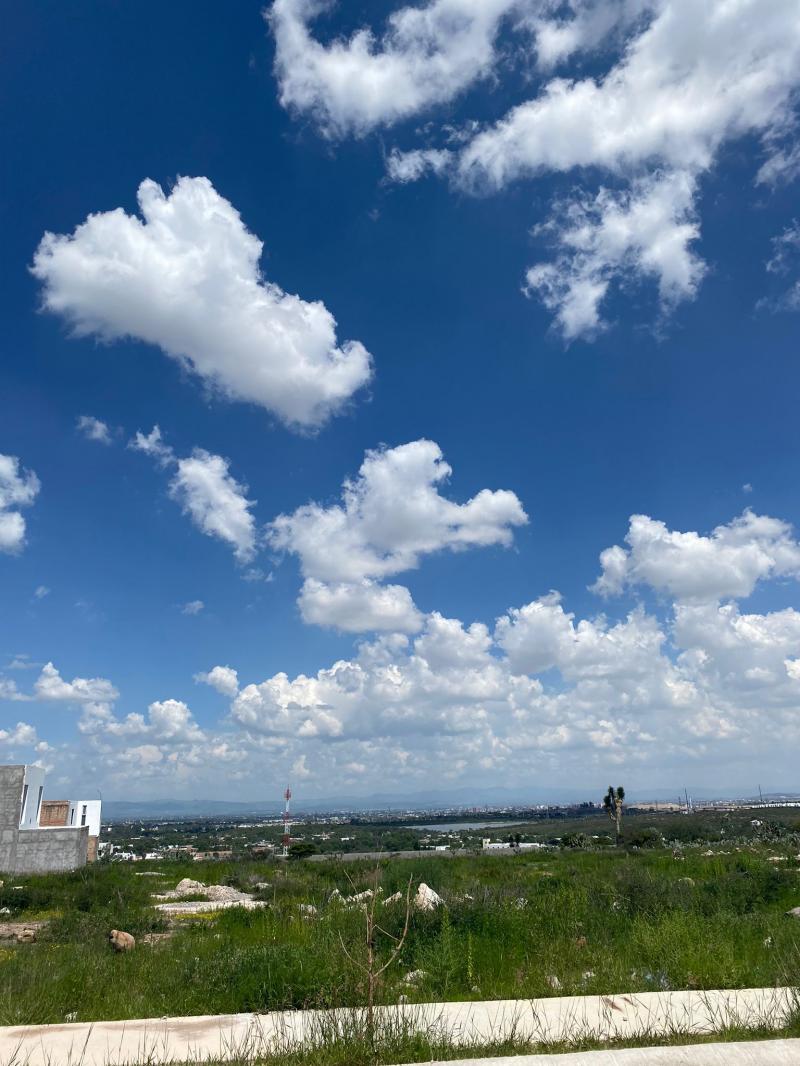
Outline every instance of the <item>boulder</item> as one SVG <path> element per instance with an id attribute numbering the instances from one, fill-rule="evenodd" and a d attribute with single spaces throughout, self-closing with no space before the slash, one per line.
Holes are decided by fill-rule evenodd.
<path id="1" fill-rule="evenodd" d="M 786 916 L 797 919 L 800 919 L 800 906 L 789 909 L 786 913 L 785 911 Z"/>
<path id="2" fill-rule="evenodd" d="M 130 934 L 124 931 L 116 930 L 111 930 L 109 937 L 109 941 L 114 950 L 118 952 L 125 952 L 133 950 L 136 944 L 135 938 Z"/>
<path id="3" fill-rule="evenodd" d="M 419 886 L 414 899 L 414 905 L 415 909 L 423 911 L 433 911 L 444 902 L 442 898 L 432 889 L 423 882 Z"/>
<path id="4" fill-rule="evenodd" d="M 386 898 L 383 902 L 384 906 L 388 905 L 392 905 L 396 903 L 402 902 L 404 897 L 402 892 L 398 891 Z"/>
<path id="5" fill-rule="evenodd" d="M 37 929 L 30 927 L 26 927 L 19 932 L 16 937 L 17 942 L 22 943 L 31 943 L 36 941 L 37 937 Z"/>
<path id="6" fill-rule="evenodd" d="M 411 971 L 404 976 L 402 983 L 409 985 L 416 985 L 420 983 L 428 976 L 426 971 L 418 968 L 417 970 Z"/>
<path id="7" fill-rule="evenodd" d="M 562 985 L 560 980 L 557 976 L 553 975 L 547 975 L 545 979 L 547 984 L 551 989 L 556 990 L 561 989 Z"/>

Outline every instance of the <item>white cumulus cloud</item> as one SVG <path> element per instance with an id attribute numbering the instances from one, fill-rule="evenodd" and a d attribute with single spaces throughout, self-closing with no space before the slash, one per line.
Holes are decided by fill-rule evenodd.
<path id="1" fill-rule="evenodd" d="M 25 542 L 26 522 L 18 509 L 32 505 L 40 490 L 40 483 L 35 473 L 23 470 L 16 456 L 0 454 L 0 552 L 15 554 L 21 550 Z"/>
<path id="2" fill-rule="evenodd" d="M 618 595 L 627 585 L 646 585 L 684 601 L 712 601 L 750 596 L 759 581 L 774 577 L 800 578 L 800 544 L 794 539 L 791 526 L 780 519 L 757 515 L 748 509 L 730 523 L 718 526 L 707 536 L 692 531 L 684 532 L 669 530 L 665 524 L 645 515 L 632 515 L 626 537 L 627 549 L 616 545 L 601 553 L 602 572 L 593 589 L 604 595 Z"/>
<path id="3" fill-rule="evenodd" d="M 174 474 L 169 485 L 169 494 L 183 509 L 197 529 L 207 535 L 225 542 L 231 547 L 238 562 L 246 563 L 252 560 L 256 552 L 257 542 L 255 519 L 251 509 L 256 503 L 247 498 L 248 487 L 231 476 L 228 459 L 196 447 L 190 456 L 183 458 L 177 457 L 171 447 L 165 444 L 159 427 L 155 426 L 148 436 L 138 432 L 129 443 L 130 448 L 150 456 L 162 467 L 174 467 Z M 184 606 L 184 614 L 198 613 L 205 606 L 198 600 Z"/>
<path id="4" fill-rule="evenodd" d="M 237 671 L 230 667 L 218 665 L 206 672 L 195 675 L 195 682 L 208 684 L 222 694 L 231 697 L 235 696 L 239 689 Z"/>
<path id="5" fill-rule="evenodd" d="M 71 681 L 64 680 L 52 662 L 48 662 L 43 668 L 34 686 L 34 697 L 40 700 L 79 703 L 95 702 L 110 703 L 118 698 L 119 693 L 109 680 L 102 678 L 75 678 Z"/>
<path id="6" fill-rule="evenodd" d="M 446 102 L 491 71 L 496 59 L 495 42 L 502 18 L 519 5 L 519 0 L 432 0 L 419 6 L 403 6 L 391 13 L 381 39 L 365 26 L 346 40 L 338 38 L 324 45 L 312 35 L 309 24 L 330 6 L 320 0 L 274 0 L 267 14 L 276 42 L 275 68 L 282 106 L 312 115 L 327 135 L 362 134 L 378 126 L 388 126 L 435 104 Z"/>
<path id="7" fill-rule="evenodd" d="M 436 443 L 423 439 L 393 448 L 368 452 L 356 478 L 344 482 L 341 503 L 327 507 L 311 502 L 289 515 L 279 515 L 269 527 L 268 538 L 273 548 L 298 555 L 305 582 L 299 601 L 304 617 L 309 621 L 353 631 L 360 629 L 418 630 L 421 619 L 406 588 L 397 585 L 381 586 L 379 580 L 418 567 L 421 557 L 442 550 L 456 551 L 478 546 L 511 545 L 514 527 L 526 524 L 527 517 L 519 499 L 512 491 L 484 489 L 464 504 L 455 503 L 441 494 L 440 487 L 452 473 Z"/>
<path id="8" fill-rule="evenodd" d="M 728 144 L 746 137 L 758 138 L 762 151 L 752 179 L 758 185 L 793 179 L 800 170 L 796 104 L 800 77 L 800 29 L 795 0 L 517 0 L 439 0 L 395 6 L 382 32 L 376 25 L 324 43 L 310 29 L 329 5 L 313 0 L 275 0 L 269 16 L 277 44 L 276 71 L 283 105 L 314 116 L 326 135 L 360 134 L 430 110 L 489 77 L 518 102 L 495 121 L 457 121 L 468 136 L 453 138 L 452 114 L 435 115 L 412 132 L 418 143 L 390 149 L 386 157 L 388 179 L 404 184 L 432 173 L 446 178 L 458 192 L 500 193 L 517 180 L 572 174 L 580 184 L 571 198 L 557 197 L 547 224 L 536 228 L 555 244 L 555 256 L 529 268 L 524 289 L 542 300 L 565 339 L 593 338 L 605 325 L 601 308 L 612 291 L 632 279 L 656 282 L 662 315 L 696 294 L 705 271 L 698 247 L 703 182 Z M 777 309 L 796 310 L 800 303 L 800 282 L 771 304 Z"/>
<path id="9" fill-rule="evenodd" d="M 157 346 L 225 397 L 262 405 L 288 425 L 313 430 L 337 412 L 371 377 L 371 357 L 357 340 L 338 345 L 335 319 L 321 301 L 310 302 L 285 292 L 259 272 L 263 243 L 246 228 L 235 208 L 204 178 L 180 178 L 168 196 L 153 180 L 142 181 L 137 195 L 142 218 L 118 209 L 90 215 L 71 235 L 45 234 L 36 252 L 31 272 L 43 284 L 43 308 L 66 318 L 77 335 L 93 335 L 108 341 L 129 337 Z"/>

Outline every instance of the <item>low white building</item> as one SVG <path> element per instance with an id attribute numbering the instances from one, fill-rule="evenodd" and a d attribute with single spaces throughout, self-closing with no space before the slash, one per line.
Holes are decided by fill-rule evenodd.
<path id="1" fill-rule="evenodd" d="M 101 824 L 101 800 L 70 800 L 67 825 L 71 827 L 78 826 L 89 826 L 89 837 L 99 837 Z"/>

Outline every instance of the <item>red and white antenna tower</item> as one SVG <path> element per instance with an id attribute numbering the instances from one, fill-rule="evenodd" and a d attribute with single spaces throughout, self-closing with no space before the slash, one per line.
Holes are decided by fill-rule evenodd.
<path id="1" fill-rule="evenodd" d="M 290 839 L 290 802 L 292 794 L 290 786 L 287 785 L 284 795 L 285 800 L 283 826 L 282 849 L 282 858 L 288 858 Z"/>

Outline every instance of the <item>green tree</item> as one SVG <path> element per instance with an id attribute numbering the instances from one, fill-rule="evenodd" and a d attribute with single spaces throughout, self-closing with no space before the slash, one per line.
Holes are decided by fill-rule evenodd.
<path id="1" fill-rule="evenodd" d="M 306 858 L 318 852 L 317 845 L 310 841 L 302 841 L 290 845 L 288 854 L 290 859 L 298 860 Z"/>
<path id="2" fill-rule="evenodd" d="M 613 786 L 609 786 L 608 790 L 603 799 L 603 805 L 612 821 L 615 825 L 616 839 L 616 844 L 619 845 L 621 840 L 621 828 L 623 813 L 623 804 L 625 796 L 624 788 L 621 786 L 615 789 Z"/>

